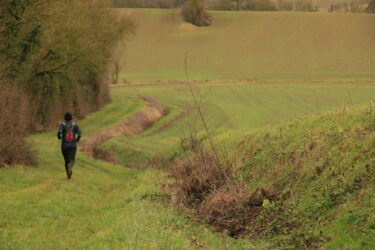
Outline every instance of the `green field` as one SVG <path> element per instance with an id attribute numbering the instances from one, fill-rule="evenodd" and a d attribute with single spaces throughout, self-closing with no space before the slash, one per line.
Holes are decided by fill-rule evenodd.
<path id="1" fill-rule="evenodd" d="M 194 91 L 200 98 L 203 104 L 203 112 L 206 117 L 209 129 L 216 135 L 229 135 L 240 138 L 242 134 L 250 132 L 257 128 L 271 125 L 309 114 L 319 113 L 335 108 L 370 102 L 375 99 L 375 88 L 374 84 L 332 83 L 269 84 L 243 83 L 216 83 L 194 84 Z M 188 90 L 184 84 L 168 85 L 131 86 L 120 88 L 112 88 L 112 95 L 114 99 L 113 106 L 119 100 L 128 100 L 130 104 L 141 95 L 153 97 L 168 108 L 170 113 L 149 130 L 139 135 L 111 139 L 101 146 L 113 155 L 125 166 L 130 161 L 139 161 L 147 156 L 174 151 L 179 144 L 181 136 L 187 136 L 192 123 L 197 122 L 197 130 L 202 131 L 202 125 L 199 121 Z"/>
<path id="2" fill-rule="evenodd" d="M 184 56 L 188 52 L 188 70 L 191 78 L 204 80 L 209 79 L 325 79 L 338 78 L 342 79 L 375 78 L 375 30 L 372 26 L 375 22 L 375 16 L 366 14 L 350 14 L 271 12 L 212 12 L 214 19 L 213 26 L 206 28 L 197 28 L 181 23 L 179 16 L 172 10 L 152 10 L 124 9 L 123 12 L 136 20 L 138 28 L 135 37 L 127 44 L 120 80 L 129 82 L 184 79 Z"/>
<path id="3" fill-rule="evenodd" d="M 119 10 L 138 20 L 137 34 L 127 46 L 121 78 L 131 82 L 184 80 L 184 58 L 187 51 L 189 75 L 192 79 L 203 80 L 223 79 L 225 81 L 193 83 L 193 89 L 199 100 L 210 131 L 221 150 L 232 156 L 244 156 L 256 141 L 262 154 L 240 161 L 243 177 L 249 188 L 268 184 L 275 180 L 296 185 L 283 185 L 297 194 L 285 202 L 294 217 L 307 212 L 312 217 L 300 219 L 305 223 L 301 230 L 313 226 L 312 238 L 321 231 L 328 249 L 351 249 L 361 247 L 369 249 L 373 246 L 374 220 L 370 206 L 374 205 L 372 175 L 363 177 L 360 187 L 350 185 L 361 174 L 367 174 L 365 166 L 373 163 L 374 119 L 373 105 L 367 104 L 375 100 L 375 15 L 304 13 L 212 12 L 215 21 L 212 28 L 194 28 L 182 23 L 172 10 Z M 180 139 L 188 135 L 191 127 L 197 128 L 199 136 L 205 137 L 187 86 L 182 83 L 133 85 L 111 88 L 112 103 L 78 122 L 87 138 L 99 131 L 111 128 L 145 106 L 140 96 L 153 97 L 168 109 L 168 114 L 143 133 L 125 137 L 112 138 L 101 145 L 100 149 L 107 151 L 119 164 L 112 164 L 93 159 L 80 152 L 71 182 L 66 180 L 60 148 L 54 131 L 29 137 L 38 158 L 37 167 L 18 166 L 0 169 L 0 249 L 226 249 L 269 249 L 277 246 L 278 238 L 271 241 L 227 238 L 169 205 L 169 195 L 162 187 L 166 180 L 166 166 L 162 160 L 156 164 L 158 168 L 134 169 L 128 167 L 135 163 L 142 163 L 153 156 L 167 157 L 174 153 L 181 153 L 179 147 Z M 306 163 L 301 171 L 292 159 L 290 165 L 280 166 L 274 151 L 291 155 L 312 141 L 317 144 L 318 153 L 300 157 Z M 326 173 L 315 179 L 316 164 L 329 158 L 333 161 Z M 346 200 L 338 205 L 329 203 L 331 195 L 338 195 Z M 313 214 L 320 211 L 319 224 L 315 224 Z M 365 105 L 347 112 L 347 106 Z M 280 140 L 280 130 L 285 130 L 285 141 Z M 364 195 L 357 198 L 357 190 L 364 190 Z M 245 142 L 245 147 L 237 148 L 238 142 Z M 333 222 L 328 227 L 324 223 L 325 219 Z M 343 110 L 339 112 L 325 113 L 334 109 Z M 318 193 L 321 186 L 327 193 Z M 251 179 L 254 173 L 258 179 Z M 315 196 L 320 203 L 314 203 Z"/>

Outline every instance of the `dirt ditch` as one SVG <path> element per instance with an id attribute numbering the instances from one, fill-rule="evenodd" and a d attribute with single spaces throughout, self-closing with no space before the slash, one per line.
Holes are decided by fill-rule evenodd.
<path id="1" fill-rule="evenodd" d="M 107 153 L 102 151 L 98 149 L 99 145 L 112 138 L 132 135 L 140 133 L 146 130 L 152 126 L 163 117 L 167 114 L 166 108 L 160 104 L 157 100 L 149 97 L 140 97 L 147 103 L 146 107 L 141 110 L 134 113 L 122 122 L 110 128 L 100 131 L 82 142 L 82 151 L 92 157 L 106 161 L 115 162 Z"/>

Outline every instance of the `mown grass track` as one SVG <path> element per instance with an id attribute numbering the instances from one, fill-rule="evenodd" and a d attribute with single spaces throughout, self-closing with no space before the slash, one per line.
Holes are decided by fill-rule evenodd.
<path id="1" fill-rule="evenodd" d="M 163 172 L 151 169 L 143 170 L 136 170 L 91 159 L 79 152 L 72 180 L 68 181 L 65 176 L 62 157 L 59 144 L 54 133 L 46 133 L 30 137 L 38 159 L 38 166 L 34 167 L 17 166 L 17 167 L 0 169 L 0 249 L 193 249 L 200 245 L 213 249 L 219 249 L 222 244 L 221 236 L 212 232 L 208 229 L 189 220 L 184 216 L 166 206 L 164 195 L 160 187 L 160 182 L 164 176 Z M 91 133 L 98 129 L 110 126 L 136 110 L 138 106 L 128 103 L 123 106 L 125 100 L 114 96 L 114 103 L 80 122 L 84 132 Z M 251 247 L 250 242 L 228 240 L 228 247 L 235 249 Z"/>

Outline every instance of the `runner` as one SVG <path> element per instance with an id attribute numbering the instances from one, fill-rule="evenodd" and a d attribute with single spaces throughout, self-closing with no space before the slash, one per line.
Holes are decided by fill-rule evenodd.
<path id="1" fill-rule="evenodd" d="M 82 133 L 78 125 L 72 122 L 73 117 L 71 113 L 65 113 L 64 118 L 65 122 L 59 125 L 57 136 L 59 140 L 62 140 L 61 144 L 61 148 L 65 163 L 66 174 L 68 179 L 71 179 L 73 173 L 72 169 L 74 165 L 77 148 L 77 144 L 82 136 Z"/>

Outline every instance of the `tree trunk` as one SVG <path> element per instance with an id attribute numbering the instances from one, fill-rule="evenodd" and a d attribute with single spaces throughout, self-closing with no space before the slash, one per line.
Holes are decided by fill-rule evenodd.
<path id="1" fill-rule="evenodd" d="M 237 0 L 237 11 L 240 11 L 241 6 L 240 8 L 241 0 Z"/>

